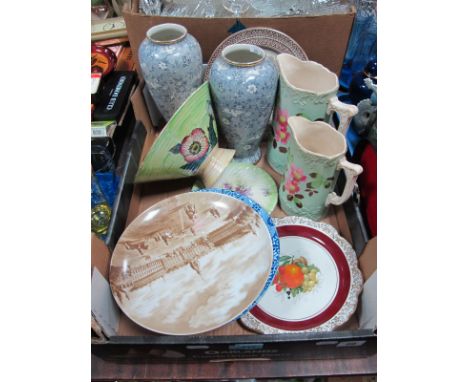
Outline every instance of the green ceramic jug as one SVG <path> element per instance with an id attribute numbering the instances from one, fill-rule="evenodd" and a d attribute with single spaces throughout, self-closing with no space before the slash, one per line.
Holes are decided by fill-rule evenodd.
<path id="1" fill-rule="evenodd" d="M 279 194 L 280 205 L 285 214 L 308 217 L 314 220 L 320 220 L 327 212 L 327 208 L 330 204 L 339 206 L 351 197 L 358 175 L 362 172 L 362 167 L 351 163 L 346 160 L 347 145 L 345 137 L 328 124 L 320 121 L 313 122 L 303 117 L 290 117 L 287 122 L 291 132 L 286 174 L 280 185 Z M 333 190 L 340 170 L 343 170 L 346 177 L 346 183 L 341 196 L 337 195 Z"/>
<path id="2" fill-rule="evenodd" d="M 338 100 L 337 95 L 339 84 L 337 76 L 321 64 L 311 61 L 303 61 L 289 54 L 282 53 L 277 56 L 277 61 L 280 72 L 280 80 L 273 123 L 273 134 L 270 135 L 267 147 L 267 160 L 271 167 L 280 174 L 285 173 L 287 162 L 287 155 L 291 133 L 287 126 L 288 117 L 300 115 L 312 121 L 319 120 L 329 122 L 332 112 L 336 112 L 340 120 L 338 131 L 345 135 L 352 118 L 358 111 L 356 106 L 345 104 Z"/>

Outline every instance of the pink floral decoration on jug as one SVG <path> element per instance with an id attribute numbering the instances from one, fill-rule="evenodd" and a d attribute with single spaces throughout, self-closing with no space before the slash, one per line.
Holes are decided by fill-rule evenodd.
<path id="1" fill-rule="evenodd" d="M 306 179 L 303 169 L 300 168 L 293 163 L 292 163 L 289 169 L 288 174 L 287 176 L 292 179 L 293 182 L 304 182 Z"/>
<path id="2" fill-rule="evenodd" d="M 288 111 L 287 109 L 278 109 L 277 117 L 277 121 L 280 126 L 286 127 L 287 125 L 287 121 L 289 116 Z"/>
<path id="3" fill-rule="evenodd" d="M 299 185 L 294 180 L 288 179 L 287 179 L 285 183 L 285 188 L 288 193 L 288 194 L 293 195 L 297 193 L 300 189 Z"/>
<path id="4" fill-rule="evenodd" d="M 287 130 L 287 126 L 285 126 L 279 125 L 275 131 L 275 139 L 279 142 L 284 143 L 282 144 L 287 144 L 288 140 L 289 140 L 290 134 Z"/>
<path id="5" fill-rule="evenodd" d="M 288 111 L 285 109 L 278 109 L 276 116 L 275 123 L 276 121 L 277 125 L 275 129 L 275 140 L 284 144 L 288 144 L 287 143 L 290 137 L 290 133 L 288 131 L 287 127 Z"/>
<path id="6" fill-rule="evenodd" d="M 298 191 L 301 191 L 299 184 L 306 181 L 307 177 L 304 173 L 304 170 L 292 163 L 289 168 L 286 174 L 285 178 L 285 182 L 283 187 L 283 191 L 287 192 L 287 199 L 290 201 L 294 201 L 299 208 L 302 208 L 302 204 L 301 200 L 305 197 Z"/>

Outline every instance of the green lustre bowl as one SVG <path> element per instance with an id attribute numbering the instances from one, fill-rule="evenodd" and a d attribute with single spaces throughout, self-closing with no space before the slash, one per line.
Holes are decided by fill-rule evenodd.
<path id="1" fill-rule="evenodd" d="M 177 179 L 199 175 L 206 186 L 210 187 L 215 183 L 234 156 L 235 151 L 230 149 L 223 149 L 218 147 L 218 135 L 216 123 L 214 116 L 208 82 L 205 82 L 180 106 L 161 132 L 141 164 L 136 175 L 135 182 L 146 182 L 158 180 Z"/>

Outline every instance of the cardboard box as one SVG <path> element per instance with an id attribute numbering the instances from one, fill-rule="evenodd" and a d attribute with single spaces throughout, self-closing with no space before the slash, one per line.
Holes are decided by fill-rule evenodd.
<path id="1" fill-rule="evenodd" d="M 204 361 L 216 362 L 252 359 L 259 360 L 326 359 L 369 356 L 377 352 L 376 320 L 376 238 L 364 246 L 359 262 L 365 282 L 357 311 L 348 322 L 336 331 L 316 333 L 292 333 L 272 335 L 262 335 L 256 334 L 243 327 L 239 321 L 234 321 L 218 329 L 195 336 L 171 336 L 155 334 L 136 325 L 112 304 L 113 300 L 109 288 L 101 283 L 103 279 L 107 279 L 110 262 L 110 256 L 101 250 L 92 250 L 92 259 L 93 273 L 97 272 L 101 274 L 99 285 L 100 290 L 96 291 L 97 286 L 92 285 L 93 294 L 98 296 L 98 301 L 105 301 L 106 309 L 100 312 L 93 312 L 95 317 L 105 317 L 106 322 L 100 323 L 105 332 L 116 333 L 107 335 L 107 341 L 93 340 L 92 353 L 105 360 L 133 363 L 144 362 L 155 363 Z M 153 204 L 165 198 L 191 189 L 193 179 L 182 179 L 174 181 L 163 181 L 144 184 L 137 184 L 124 195 L 126 207 L 115 219 L 112 244 L 117 240 L 124 228 L 140 213 Z M 143 144 L 132 145 L 125 162 L 129 164 L 125 178 L 126 185 L 135 176 L 137 168 L 136 164 L 142 160 L 156 138 L 159 130 L 153 127 L 142 94 L 141 83 L 132 97 L 132 103 L 136 118 L 139 122 L 135 127 L 131 138 L 132 142 L 140 142 L 146 137 Z M 343 207 L 338 207 L 331 211 L 324 221 L 334 226 L 345 239 L 352 243 L 354 229 L 350 229 Z M 279 176 L 272 171 L 263 159 L 259 164 L 272 174 L 278 182 Z M 278 206 L 272 215 L 276 217 L 285 216 Z M 110 327 L 112 322 L 117 323 L 114 327 Z"/>
<path id="2" fill-rule="evenodd" d="M 315 16 L 305 16 L 262 18 L 239 18 L 240 22 L 247 27 L 266 27 L 276 29 L 290 36 L 304 49 L 310 59 L 320 63 L 339 75 L 345 54 L 356 10 L 353 7 L 351 12 L 346 14 Z M 152 26 L 163 23 L 175 23 L 184 25 L 187 29 L 198 41 L 202 48 L 204 62 L 207 63 L 212 53 L 221 42 L 230 35 L 229 29 L 235 24 L 235 18 L 201 18 L 148 16 L 138 12 L 138 0 L 133 0 L 130 9 L 127 3 L 124 7 L 123 14 L 135 62 L 139 71 L 138 49 L 146 34 L 147 30 Z"/>

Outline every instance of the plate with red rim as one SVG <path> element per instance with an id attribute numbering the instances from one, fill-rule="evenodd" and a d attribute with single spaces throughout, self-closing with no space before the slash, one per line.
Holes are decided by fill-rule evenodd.
<path id="1" fill-rule="evenodd" d="M 241 318 L 242 323 L 250 329 L 265 334 L 272 334 L 290 332 L 313 332 L 334 330 L 348 321 L 356 309 L 363 282 L 362 276 L 358 266 L 356 253 L 348 242 L 329 224 L 314 221 L 303 217 L 291 216 L 274 220 L 280 239 L 280 264 L 273 282 L 255 307 L 246 315 Z"/>

